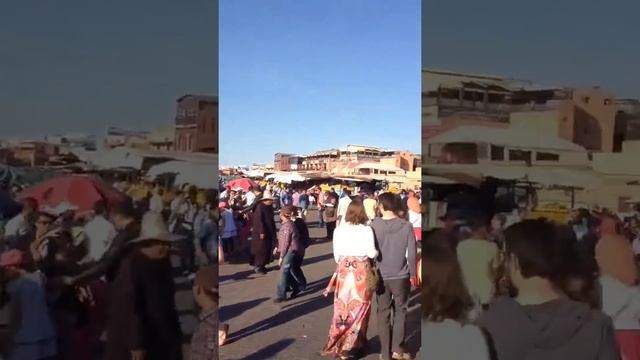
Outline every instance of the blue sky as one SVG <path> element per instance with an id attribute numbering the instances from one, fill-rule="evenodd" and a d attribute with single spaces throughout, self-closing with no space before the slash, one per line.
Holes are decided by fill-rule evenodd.
<path id="1" fill-rule="evenodd" d="M 439 69 L 507 76 L 532 80 L 539 84 L 557 86 L 591 86 L 598 85 L 609 90 L 617 97 L 640 97 L 640 47 L 638 43 L 640 2 L 636 0 L 612 0 L 607 2 L 576 0 L 549 0 L 527 1 L 497 0 L 485 1 L 463 0 L 423 0 L 422 62 L 424 66 Z"/>
<path id="2" fill-rule="evenodd" d="M 275 152 L 307 153 L 317 150 L 354 144 L 368 144 L 420 152 L 420 85 L 420 2 L 416 0 L 391 1 L 380 0 L 321 1 L 317 0 L 220 0 L 220 165 L 234 165 L 272 162 Z"/>
<path id="3" fill-rule="evenodd" d="M 1 136 L 37 137 L 58 132 L 81 132 L 102 135 L 109 125 L 138 129 L 149 129 L 172 124 L 175 113 L 175 99 L 186 93 L 213 94 L 217 93 L 217 0 L 134 0 L 91 1 L 81 0 L 47 1 L 22 0 L 0 2 L 0 122 L 2 126 Z"/>

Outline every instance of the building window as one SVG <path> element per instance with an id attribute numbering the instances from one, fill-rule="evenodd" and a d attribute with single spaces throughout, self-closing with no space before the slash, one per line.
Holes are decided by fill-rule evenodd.
<path id="1" fill-rule="evenodd" d="M 604 101 L 604 105 L 611 105 L 612 102 L 611 99 L 605 99 Z"/>
<path id="2" fill-rule="evenodd" d="M 538 152 L 537 154 L 536 152 L 536 160 L 539 161 L 559 161 L 559 154 L 549 153 L 542 152 Z"/>
<path id="3" fill-rule="evenodd" d="M 490 152 L 490 156 L 492 161 L 504 161 L 505 159 L 504 152 L 504 148 L 503 146 L 499 146 L 491 145 Z"/>
<path id="4" fill-rule="evenodd" d="M 585 104 L 589 104 L 590 102 L 590 97 L 586 96 L 582 98 L 582 100 Z"/>
<path id="5" fill-rule="evenodd" d="M 192 143 L 192 138 L 191 134 L 187 134 L 186 137 L 187 137 L 186 146 L 186 151 L 191 151 L 193 150 Z"/>
<path id="6" fill-rule="evenodd" d="M 515 150 L 509 150 L 509 160 L 512 161 L 523 161 L 527 163 L 531 163 L 531 151 Z"/>

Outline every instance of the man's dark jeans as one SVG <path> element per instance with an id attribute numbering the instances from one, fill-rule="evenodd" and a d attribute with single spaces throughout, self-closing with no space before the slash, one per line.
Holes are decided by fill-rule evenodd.
<path id="1" fill-rule="evenodd" d="M 301 269 L 302 257 L 291 251 L 289 251 L 284 257 L 280 269 L 280 275 L 277 287 L 277 297 L 280 299 L 286 299 L 286 292 L 290 289 L 295 293 L 304 290 L 306 287 L 306 279 Z"/>
<path id="2" fill-rule="evenodd" d="M 387 360 L 391 359 L 391 352 L 396 352 L 400 353 L 405 352 L 404 348 L 405 342 L 405 327 L 408 304 L 411 286 L 408 278 L 404 279 L 384 280 L 380 288 L 377 292 L 377 318 L 381 348 L 382 359 Z"/>
<path id="3" fill-rule="evenodd" d="M 295 254 L 293 259 L 293 263 L 290 272 L 298 286 L 300 291 L 305 291 L 307 284 L 307 280 L 302 270 L 302 264 L 304 259 L 303 255 Z"/>

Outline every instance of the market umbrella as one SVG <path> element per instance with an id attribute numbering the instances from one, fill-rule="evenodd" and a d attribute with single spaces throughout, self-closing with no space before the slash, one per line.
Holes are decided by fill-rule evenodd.
<path id="1" fill-rule="evenodd" d="M 240 187 L 241 188 L 245 191 L 247 191 L 251 188 L 258 188 L 258 185 L 252 180 L 248 178 L 241 178 L 230 181 L 226 185 L 232 188 L 236 188 Z"/>
<path id="2" fill-rule="evenodd" d="M 120 192 L 105 182 L 97 178 L 83 175 L 67 175 L 50 179 L 25 190 L 21 195 L 22 198 L 30 197 L 36 199 L 40 205 L 56 206 L 63 202 L 67 202 L 78 207 L 76 212 L 79 217 L 91 213 L 94 203 L 102 199 L 108 206 L 127 200 L 126 195 Z"/>

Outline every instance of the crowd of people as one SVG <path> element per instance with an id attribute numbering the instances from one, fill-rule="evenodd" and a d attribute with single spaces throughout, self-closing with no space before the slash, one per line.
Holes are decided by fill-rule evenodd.
<path id="1" fill-rule="evenodd" d="M 381 189 L 354 191 L 346 187 L 306 187 L 270 183 L 263 186 L 253 186 L 247 189 L 226 186 L 221 189 L 222 246 L 226 258 L 249 254 L 248 261 L 256 274 L 266 274 L 272 261 L 276 261 L 280 272 L 275 287 L 274 303 L 281 303 L 294 299 L 306 290 L 307 282 L 303 269 L 306 250 L 312 241 L 309 236 L 309 226 L 326 228 L 326 238 L 333 241 L 333 253 L 337 268 L 325 292 L 325 296 L 334 291 L 333 315 L 327 341 L 320 353 L 342 359 L 355 359 L 367 352 L 367 332 L 373 301 L 377 299 L 377 314 L 382 348 L 381 359 L 411 359 L 406 349 L 406 318 L 411 288 L 419 285 L 417 254 L 421 232 L 420 200 L 418 192 L 402 191 L 398 196 Z M 316 224 L 308 222 L 307 213 L 312 206 L 319 211 L 319 220 Z"/>
<path id="2" fill-rule="evenodd" d="M 220 234 L 217 190 L 207 191 L 203 200 L 198 201 L 198 188 L 188 186 L 167 190 L 153 184 L 143 184 L 149 190 L 141 196 L 130 196 L 118 203 L 96 200 L 90 215 L 78 214 L 76 205 L 65 201 L 54 204 L 13 192 L 9 179 L 0 179 L 1 218 L 0 235 L 0 276 L 3 329 L 0 333 L 0 358 L 20 360 L 52 359 L 177 360 L 183 357 L 182 331 L 175 300 L 176 287 L 174 279 L 181 274 L 192 280 L 194 301 L 200 306 L 199 324 L 194 334 L 190 348 L 192 360 L 217 359 L 218 332 L 217 307 L 217 276 L 218 238 Z M 131 189 L 122 182 L 114 184 L 121 192 L 131 194 Z M 175 252 L 181 260 L 178 269 L 169 257 Z M 164 197 L 164 193 L 173 193 L 172 200 Z"/>
<path id="3" fill-rule="evenodd" d="M 340 359 L 355 359 L 367 353 L 367 330 L 374 297 L 377 303 L 376 310 L 379 337 L 381 346 L 380 359 L 412 359 L 406 348 L 406 320 L 411 288 L 419 286 L 416 256 L 418 246 L 413 225 L 408 219 L 408 211 L 400 197 L 386 191 L 377 196 L 349 198 L 349 194 L 338 202 L 338 208 L 346 208 L 343 213 L 338 211 L 338 225 L 333 235 L 333 253 L 337 268 L 325 293 L 334 292 L 334 312 L 327 341 L 322 350 L 323 355 L 335 356 Z M 367 204 L 373 204 L 373 212 L 368 208 Z"/>
<path id="4" fill-rule="evenodd" d="M 577 209 L 566 223 L 528 217 L 524 207 L 510 215 L 492 213 L 480 206 L 450 208 L 442 219 L 444 226 L 427 234 L 423 253 L 424 275 L 422 345 L 432 359 L 480 359 L 507 360 L 526 359 L 566 359 L 625 360 L 640 359 L 640 290 L 638 286 L 638 236 L 638 211 L 629 216 L 622 216 L 606 210 Z"/>

